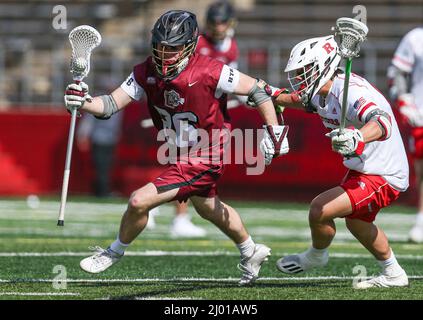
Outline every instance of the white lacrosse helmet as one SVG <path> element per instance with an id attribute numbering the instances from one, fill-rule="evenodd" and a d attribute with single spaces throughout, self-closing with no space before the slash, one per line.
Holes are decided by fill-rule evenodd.
<path id="1" fill-rule="evenodd" d="M 296 91 L 303 103 L 310 101 L 313 97 L 332 77 L 338 67 L 341 60 L 338 47 L 333 35 L 320 37 L 305 40 L 299 43 L 292 49 L 288 63 L 284 71 L 288 73 L 288 79 L 292 88 Z"/>

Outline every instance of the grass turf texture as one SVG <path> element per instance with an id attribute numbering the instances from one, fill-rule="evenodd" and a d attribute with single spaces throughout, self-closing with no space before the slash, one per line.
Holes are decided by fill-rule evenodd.
<path id="1" fill-rule="evenodd" d="M 169 228 L 173 215 L 173 207 L 169 205 L 162 206 L 156 219 L 157 227 L 153 230 L 146 230 L 131 246 L 126 257 L 115 266 L 103 273 L 95 275 L 84 273 L 79 267 L 79 261 L 89 254 L 88 246 L 99 245 L 106 248 L 116 236 L 121 216 L 126 206 L 126 200 L 99 202 L 90 198 L 70 199 L 67 206 L 65 227 L 56 227 L 59 204 L 58 199 L 42 199 L 39 208 L 30 209 L 24 199 L 0 199 L 0 299 L 228 299 L 233 300 L 332 299 L 337 300 L 348 299 L 423 299 L 423 245 L 407 243 L 407 233 L 414 220 L 413 209 L 399 206 L 390 208 L 379 214 L 377 222 L 386 232 L 399 261 L 410 277 L 410 288 L 373 289 L 362 291 L 352 290 L 353 277 L 357 275 L 353 268 L 358 265 L 365 266 L 368 277 L 379 272 L 378 264 L 347 231 L 341 218 L 337 222 L 338 233 L 330 250 L 331 258 L 327 267 L 291 277 L 280 273 L 275 266 L 276 260 L 285 254 L 303 251 L 309 246 L 309 235 L 306 204 L 293 204 L 230 202 L 241 214 L 249 231 L 257 242 L 262 242 L 272 248 L 272 257 L 262 266 L 261 277 L 253 287 L 241 288 L 236 285 L 241 273 L 235 268 L 240 258 L 236 248 L 217 228 L 193 214 L 193 221 L 207 229 L 207 237 L 195 240 L 170 238 Z M 57 264 L 65 267 L 68 281 L 66 289 L 58 290 L 52 287 L 58 274 L 52 271 Z"/>

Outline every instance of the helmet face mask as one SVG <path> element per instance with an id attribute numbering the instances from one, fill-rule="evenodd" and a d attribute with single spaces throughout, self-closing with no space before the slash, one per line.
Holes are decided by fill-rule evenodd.
<path id="1" fill-rule="evenodd" d="M 166 79 L 170 79 L 176 77 L 186 66 L 188 62 L 190 56 L 195 49 L 195 42 L 188 45 L 172 47 L 159 44 L 153 45 L 152 52 L 153 61 L 156 66 L 156 70 L 160 77 Z"/>
<path id="2" fill-rule="evenodd" d="M 288 79 L 292 87 L 300 96 L 305 93 L 308 88 L 310 88 L 317 79 L 320 73 L 315 63 L 311 63 L 301 68 L 288 72 Z"/>
<path id="3" fill-rule="evenodd" d="M 315 38 L 303 41 L 298 44 L 292 49 L 289 61 L 285 70 L 288 74 L 288 79 L 292 87 L 297 93 L 303 102 L 306 103 L 312 99 L 319 91 L 333 76 L 341 60 L 337 44 L 332 35 L 324 37 Z"/>
<path id="4" fill-rule="evenodd" d="M 187 11 L 177 10 L 172 10 L 162 15 L 155 24 L 152 31 L 152 56 L 158 76 L 166 80 L 171 80 L 177 77 L 184 69 L 188 63 L 190 56 L 194 53 L 198 38 L 198 27 L 195 15 Z"/>

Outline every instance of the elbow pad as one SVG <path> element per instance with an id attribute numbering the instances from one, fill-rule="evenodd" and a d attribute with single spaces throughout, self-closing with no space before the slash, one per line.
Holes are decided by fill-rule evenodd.
<path id="1" fill-rule="evenodd" d="M 272 94 L 272 90 L 270 86 L 264 81 L 260 79 L 256 79 L 256 81 L 252 89 L 249 91 L 248 96 L 248 100 L 252 101 L 254 103 L 251 105 L 257 106 L 267 101 L 271 100 Z"/>
<path id="2" fill-rule="evenodd" d="M 104 113 L 100 116 L 95 116 L 96 118 L 101 120 L 105 120 L 109 119 L 112 115 L 118 112 L 118 107 L 115 101 L 111 95 L 103 95 L 99 97 L 102 99 L 104 107 L 103 112 Z"/>
<path id="3" fill-rule="evenodd" d="M 382 131 L 382 135 L 379 141 L 387 140 L 391 136 L 392 128 L 391 118 L 389 114 L 386 112 L 380 109 L 375 109 L 368 114 L 365 120 L 365 124 L 366 123 L 370 121 L 374 121 L 378 124 Z"/>

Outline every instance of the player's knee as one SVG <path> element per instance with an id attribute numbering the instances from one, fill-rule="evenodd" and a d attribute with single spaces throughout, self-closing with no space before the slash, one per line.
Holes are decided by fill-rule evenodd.
<path id="1" fill-rule="evenodd" d="M 148 212 L 149 208 L 146 199 L 140 193 L 136 192 L 134 192 L 133 194 L 132 192 L 130 199 L 129 198 L 128 208 L 129 212 L 139 214 L 144 214 Z"/>
<path id="2" fill-rule="evenodd" d="M 315 198 L 311 203 L 309 211 L 309 219 L 310 223 L 318 223 L 323 221 L 324 219 L 324 203 L 323 203 L 317 198 Z"/>

